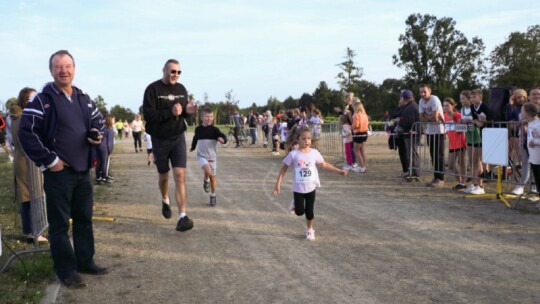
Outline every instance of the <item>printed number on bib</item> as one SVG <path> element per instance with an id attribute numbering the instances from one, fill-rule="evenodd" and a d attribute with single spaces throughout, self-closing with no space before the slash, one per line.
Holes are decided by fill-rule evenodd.
<path id="1" fill-rule="evenodd" d="M 305 183 L 312 182 L 313 180 L 313 176 L 312 171 L 308 168 L 298 168 L 296 172 L 296 182 L 299 183 Z"/>

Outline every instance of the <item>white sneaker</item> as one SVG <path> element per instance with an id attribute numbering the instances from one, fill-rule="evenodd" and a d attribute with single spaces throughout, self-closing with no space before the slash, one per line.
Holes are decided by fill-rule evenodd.
<path id="1" fill-rule="evenodd" d="M 470 195 L 471 191 L 473 191 L 475 187 L 474 184 L 470 184 L 464 191 L 464 193 L 469 193 Z"/>
<path id="2" fill-rule="evenodd" d="M 271 153 L 273 154 L 271 155 L 277 156 L 275 155 L 280 155 L 280 153 L 275 151 Z"/>
<path id="3" fill-rule="evenodd" d="M 532 202 L 536 202 L 540 200 L 540 196 L 539 198 L 538 195 L 535 195 L 531 196 L 527 199 Z M 540 203 L 539 204 L 540 206 Z"/>
<path id="4" fill-rule="evenodd" d="M 470 193 L 470 194 L 477 195 L 485 194 L 485 191 L 483 187 L 479 186 L 475 186 L 473 190 Z"/>
<path id="5" fill-rule="evenodd" d="M 8 157 L 10 162 L 13 163 L 14 159 L 12 155 L 9 155 Z"/>
<path id="6" fill-rule="evenodd" d="M 360 166 L 356 167 L 355 167 L 351 169 L 353 172 L 358 173 L 365 173 L 366 171 L 366 169 L 362 167 L 358 167 Z"/>
<path id="7" fill-rule="evenodd" d="M 524 186 L 518 185 L 511 191 L 512 194 L 517 195 L 522 195 L 524 192 Z"/>
<path id="8" fill-rule="evenodd" d="M 289 204 L 287 210 L 290 212 L 288 213 L 295 214 L 295 206 L 294 199 L 292 199 Z"/>
<path id="9" fill-rule="evenodd" d="M 315 240 L 315 231 L 313 229 L 309 229 L 307 230 L 306 231 L 306 240 L 311 241 Z"/>
<path id="10" fill-rule="evenodd" d="M 342 168 L 342 170 L 351 170 L 353 167 L 349 165 L 344 165 Z"/>

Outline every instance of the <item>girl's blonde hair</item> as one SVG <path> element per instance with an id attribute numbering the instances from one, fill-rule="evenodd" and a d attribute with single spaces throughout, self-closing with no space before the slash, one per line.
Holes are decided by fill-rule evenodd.
<path id="1" fill-rule="evenodd" d="M 105 119 L 105 128 L 109 129 L 113 128 L 113 122 L 114 116 L 112 115 L 107 115 Z"/>
<path id="2" fill-rule="evenodd" d="M 365 110 L 362 103 L 359 100 L 358 102 L 354 102 L 353 105 L 354 112 L 355 114 L 358 113 L 364 113 L 365 115 Z"/>

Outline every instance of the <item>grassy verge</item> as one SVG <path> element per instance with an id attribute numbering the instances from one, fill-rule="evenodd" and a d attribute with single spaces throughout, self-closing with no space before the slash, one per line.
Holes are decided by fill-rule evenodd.
<path id="1" fill-rule="evenodd" d="M 5 272 L 0 274 L 0 303 L 38 303 L 44 295 L 45 288 L 53 277 L 52 262 L 49 251 L 41 253 L 34 253 L 21 256 L 23 263 L 18 259 L 13 260 L 9 267 Z M 18 204 L 14 203 L 13 184 L 13 175 L 12 166 L 5 154 L 0 154 L 0 228 L 2 236 L 2 240 L 15 252 L 32 249 L 33 244 L 26 244 L 26 239 L 22 234 L 21 222 L 18 210 Z M 2 242 L 2 254 L 0 257 L 0 269 L 6 262 L 13 254 Z"/>

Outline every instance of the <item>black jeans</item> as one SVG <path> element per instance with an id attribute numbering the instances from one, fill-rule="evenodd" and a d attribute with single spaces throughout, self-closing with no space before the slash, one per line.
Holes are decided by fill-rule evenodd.
<path id="1" fill-rule="evenodd" d="M 402 167 L 402 172 L 410 172 L 412 176 L 418 176 L 419 160 L 419 156 L 417 150 L 418 145 L 417 140 L 412 138 L 411 135 L 400 135 L 396 142 L 398 149 L 399 156 Z M 412 166 L 412 171 L 409 170 Z"/>
<path id="2" fill-rule="evenodd" d="M 49 225 L 49 241 L 54 270 L 61 281 L 79 268 L 84 268 L 92 265 L 95 251 L 92 218 L 93 190 L 90 180 L 89 171 L 83 172 L 77 172 L 66 166 L 61 172 L 44 171 L 44 188 L 46 195 L 47 217 Z M 68 234 L 69 228 L 69 218 L 73 219 L 73 248 L 70 242 Z"/>
<path id="3" fill-rule="evenodd" d="M 444 180 L 445 162 L 444 156 L 445 144 L 445 134 L 426 134 L 427 139 L 427 143 L 429 147 L 430 153 L 431 158 L 434 171 L 434 178 L 442 181 Z"/>
<path id="4" fill-rule="evenodd" d="M 134 141 L 135 150 L 137 150 L 137 145 L 140 150 L 142 146 L 141 137 L 141 131 L 137 132 L 133 131 L 132 133 Z"/>

